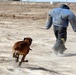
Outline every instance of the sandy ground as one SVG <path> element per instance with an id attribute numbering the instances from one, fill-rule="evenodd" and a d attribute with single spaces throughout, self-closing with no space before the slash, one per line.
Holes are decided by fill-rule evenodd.
<path id="1" fill-rule="evenodd" d="M 4 2 L 0 3 L 0 75 L 76 75 L 76 42 L 76 33 L 74 32 L 73 31 L 70 25 L 69 24 L 68 31 L 68 38 L 66 44 L 66 46 L 68 50 L 66 50 L 63 57 L 57 56 L 54 53 L 52 49 L 52 48 L 55 43 L 55 39 L 53 31 L 53 30 L 52 26 L 51 29 L 47 30 L 45 28 L 46 17 L 48 12 L 51 8 L 59 6 L 60 5 L 51 5 L 46 3 L 42 4 L 44 3 L 37 4 L 35 3 L 31 3 L 9 2 Z M 12 56 L 12 47 L 15 42 L 21 40 L 23 40 L 24 37 L 28 37 L 27 36 L 31 37 L 33 40 L 33 42 L 31 46 L 32 50 L 33 51 L 30 51 L 26 58 L 27 59 L 30 61 L 27 63 L 22 63 L 21 67 L 18 67 L 18 63 L 16 63 L 14 58 Z M 75 13 L 75 9 L 72 7 L 70 8 L 73 8 L 74 13 Z M 73 4 L 70 5 L 73 6 Z M 20 58 L 21 60 L 21 57 Z"/>

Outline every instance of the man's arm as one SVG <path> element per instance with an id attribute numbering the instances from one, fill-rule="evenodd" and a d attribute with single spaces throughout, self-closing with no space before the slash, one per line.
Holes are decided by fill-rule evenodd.
<path id="1" fill-rule="evenodd" d="M 73 18 L 70 20 L 69 20 L 73 30 L 76 32 L 76 17 L 73 13 Z"/>
<path id="2" fill-rule="evenodd" d="M 70 23 L 74 31 L 76 32 L 76 18 L 75 18 L 71 20 L 70 19 Z"/>
<path id="3" fill-rule="evenodd" d="M 49 15 L 48 14 L 46 25 L 46 29 L 49 29 L 52 25 L 52 17 Z"/>

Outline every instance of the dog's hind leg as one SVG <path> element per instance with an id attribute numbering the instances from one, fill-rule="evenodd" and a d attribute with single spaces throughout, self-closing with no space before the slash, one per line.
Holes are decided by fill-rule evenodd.
<path id="1" fill-rule="evenodd" d="M 16 58 L 15 53 L 13 53 L 13 57 Z"/>
<path id="2" fill-rule="evenodd" d="M 16 59 L 17 57 L 16 62 L 19 62 L 19 54 L 17 52 L 16 57 L 17 55 Z"/>

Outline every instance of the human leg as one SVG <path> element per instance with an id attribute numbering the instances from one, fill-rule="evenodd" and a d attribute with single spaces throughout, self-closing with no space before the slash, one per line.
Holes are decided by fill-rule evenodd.
<path id="1" fill-rule="evenodd" d="M 58 26 L 53 26 L 54 34 L 56 38 L 56 42 L 52 49 L 53 49 L 55 54 L 58 55 L 58 49 L 55 47 L 57 47 L 58 39 L 58 33 L 59 29 L 58 31 Z"/>
<path id="2" fill-rule="evenodd" d="M 66 49 L 65 45 L 66 39 L 67 38 L 66 35 L 67 35 L 66 28 L 62 27 L 60 28 L 56 28 L 55 26 L 54 31 L 54 33 L 57 39 L 55 44 L 53 48 L 54 51 L 57 56 L 58 53 L 63 54 L 63 53 Z"/>
<path id="3" fill-rule="evenodd" d="M 67 48 L 66 49 L 65 44 L 67 37 L 67 30 L 66 32 L 67 29 L 63 27 L 62 27 L 59 32 L 58 35 L 58 40 L 59 38 L 62 42 L 61 46 L 59 50 L 59 53 L 62 54 L 63 54 L 63 53 Z"/>

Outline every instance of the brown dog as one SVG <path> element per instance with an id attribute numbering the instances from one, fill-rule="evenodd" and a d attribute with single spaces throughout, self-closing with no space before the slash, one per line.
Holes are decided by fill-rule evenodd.
<path id="1" fill-rule="evenodd" d="M 19 60 L 19 55 L 23 55 L 23 56 L 20 62 L 19 61 L 19 65 L 20 67 L 23 61 L 24 63 L 24 60 L 26 56 L 29 52 L 30 49 L 31 51 L 30 46 L 32 43 L 32 38 L 28 37 L 26 37 L 26 39 L 25 37 L 23 41 L 19 41 L 14 44 L 12 49 L 13 53 L 13 57 L 17 58 L 16 61 L 17 63 Z M 28 62 L 28 61 L 27 60 L 27 62 Z"/>

